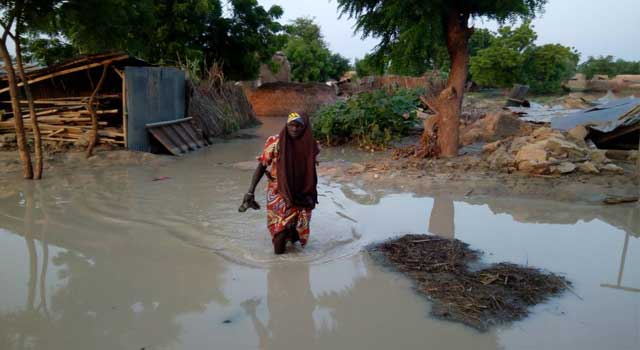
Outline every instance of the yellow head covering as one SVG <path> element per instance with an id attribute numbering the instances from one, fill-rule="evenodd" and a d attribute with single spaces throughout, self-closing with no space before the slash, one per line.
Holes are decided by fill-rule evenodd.
<path id="1" fill-rule="evenodd" d="M 304 120 L 298 113 L 294 112 L 293 112 L 289 114 L 287 120 L 287 124 L 292 123 L 290 122 L 296 121 L 302 124 L 304 124 Z"/>

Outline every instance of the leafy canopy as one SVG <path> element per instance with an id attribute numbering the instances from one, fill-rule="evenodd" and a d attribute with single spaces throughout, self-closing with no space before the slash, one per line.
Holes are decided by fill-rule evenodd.
<path id="1" fill-rule="evenodd" d="M 449 71 L 450 61 L 447 50 L 444 44 L 433 45 L 428 47 L 434 52 L 420 52 L 419 44 L 424 43 L 428 45 L 430 42 L 420 42 L 416 40 L 414 46 L 396 50 L 391 50 L 390 54 L 384 54 L 378 50 L 371 54 L 367 54 L 361 59 L 356 61 L 356 70 L 359 76 L 376 75 L 381 75 L 386 73 L 393 74 L 418 76 L 432 70 L 438 70 L 446 73 Z M 479 50 L 486 48 L 490 45 L 494 37 L 493 33 L 487 29 L 479 29 L 474 31 L 469 40 L 468 49 L 471 56 L 476 55 Z M 412 52 L 413 49 L 418 52 Z M 432 57 L 428 60 L 426 57 Z"/>
<path id="2" fill-rule="evenodd" d="M 326 81 L 330 79 L 338 79 L 347 71 L 351 68 L 349 60 L 339 54 L 331 52 L 323 38 L 320 28 L 311 18 L 297 18 L 291 24 L 286 26 L 287 40 L 283 49 L 292 67 L 292 79 L 296 81 L 306 82 L 313 81 Z"/>
<path id="3" fill-rule="evenodd" d="M 338 0 L 338 7 L 342 14 L 356 19 L 356 30 L 362 32 L 363 37 L 375 37 L 381 39 L 372 56 L 389 57 L 386 61 L 379 58 L 373 61 L 382 62 L 386 71 L 404 74 L 419 74 L 430 69 L 441 69 L 450 64 L 445 47 L 445 21 L 451 13 L 457 13 L 463 18 L 483 17 L 503 22 L 522 17 L 531 17 L 544 6 L 548 0 L 372 0 Z M 483 32 L 478 38 L 477 45 L 486 46 L 487 33 Z"/>
<path id="4" fill-rule="evenodd" d="M 59 1 L 59 5 L 37 24 L 29 27 L 28 53 L 42 63 L 50 64 L 74 54 L 118 50 L 123 50 L 151 62 L 175 64 L 184 60 L 198 62 L 203 65 L 221 61 L 226 75 L 233 79 L 248 79 L 256 77 L 260 63 L 268 60 L 283 41 L 281 33 L 283 28 L 277 20 L 284 13 L 278 5 L 265 10 L 256 0 L 229 0 L 230 15 L 224 16 L 220 0 L 67 0 Z"/>
<path id="5" fill-rule="evenodd" d="M 476 56 L 472 56 L 470 62 L 470 71 L 473 81 L 481 85 L 507 88 L 516 83 L 527 83 L 534 92 L 555 92 L 560 90 L 562 82 L 571 77 L 574 73 L 580 56 L 570 48 L 557 44 L 549 44 L 537 47 L 534 43 L 537 37 L 529 21 L 525 21 L 522 25 L 516 28 L 504 26 L 498 30 L 498 34 L 487 48 L 479 50 Z"/>

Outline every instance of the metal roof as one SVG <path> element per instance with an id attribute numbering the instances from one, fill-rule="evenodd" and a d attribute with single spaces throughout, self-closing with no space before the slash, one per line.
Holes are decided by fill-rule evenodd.
<path id="1" fill-rule="evenodd" d="M 621 126 L 627 126 L 640 122 L 640 98 L 630 97 L 628 98 L 613 100 L 589 109 L 566 116 L 553 118 L 551 121 L 551 127 L 555 129 L 564 130 L 569 130 L 579 125 L 583 125 L 588 126 L 592 129 L 605 133 L 612 131 Z"/>
<path id="2" fill-rule="evenodd" d="M 183 118 L 183 119 L 147 124 L 146 127 L 153 137 L 171 153 L 177 156 L 205 147 L 207 145 L 202 138 L 198 137 L 198 134 L 191 123 L 191 118 Z"/>

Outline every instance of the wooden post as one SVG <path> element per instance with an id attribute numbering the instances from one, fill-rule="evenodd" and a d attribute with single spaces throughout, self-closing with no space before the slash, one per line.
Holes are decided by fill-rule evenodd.
<path id="1" fill-rule="evenodd" d="M 89 140 L 89 144 L 86 151 L 86 159 L 92 156 L 93 149 L 98 142 L 98 129 L 99 125 L 98 118 L 95 108 L 94 103 L 96 96 L 103 84 L 107 74 L 109 66 L 111 62 L 106 62 L 103 67 L 102 75 L 87 104 L 87 108 L 91 115 L 92 126 L 91 133 L 91 139 Z"/>
<path id="2" fill-rule="evenodd" d="M 16 135 L 19 156 L 21 160 L 23 168 L 23 177 L 26 179 L 33 179 L 33 170 L 25 133 L 17 85 L 17 79 L 10 55 L 6 45 L 6 41 L 8 29 L 5 29 L 5 33 L 0 42 L 0 53 L 4 62 L 5 70 L 7 74 L 8 87 L 6 88 L 10 92 L 12 108 L 14 118 Z"/>
<path id="3" fill-rule="evenodd" d="M 123 128 L 125 148 L 128 148 L 128 124 L 127 101 L 126 79 L 126 75 L 124 71 L 123 71 L 121 76 L 122 80 L 122 110 Z"/>

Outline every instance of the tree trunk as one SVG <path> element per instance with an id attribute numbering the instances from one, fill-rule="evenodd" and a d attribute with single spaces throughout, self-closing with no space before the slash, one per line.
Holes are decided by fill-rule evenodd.
<path id="1" fill-rule="evenodd" d="M 446 87 L 437 97 L 433 104 L 438 118 L 435 127 L 430 130 L 425 129 L 423 137 L 423 147 L 427 147 L 426 142 L 436 136 L 438 152 L 426 151 L 425 154 L 434 153 L 443 157 L 454 157 L 458 156 L 459 138 L 459 122 L 464 92 L 468 71 L 469 56 L 468 51 L 468 41 L 474 29 L 468 27 L 469 14 L 465 14 L 452 9 L 444 25 L 446 37 L 446 43 L 451 62 L 451 67 Z"/>
<path id="2" fill-rule="evenodd" d="M 11 58 L 6 45 L 6 36 L 0 42 L 0 53 L 3 59 L 8 82 L 15 125 L 16 133 L 16 138 L 20 157 L 23 167 L 23 177 L 26 179 L 33 179 L 33 169 L 27 143 L 19 100 L 18 91 L 15 72 L 12 63 Z"/>
<path id="3" fill-rule="evenodd" d="M 16 62 L 21 82 L 22 81 L 26 99 L 27 99 L 31 122 L 33 131 L 35 151 L 35 160 L 34 179 L 38 180 L 42 178 L 43 164 L 43 149 L 41 135 L 34 104 L 33 99 L 25 72 L 22 57 L 20 35 L 20 31 L 16 30 L 15 38 L 14 38 L 16 54 Z M 18 29 L 22 24 L 18 23 L 17 25 Z"/>
<path id="4" fill-rule="evenodd" d="M 95 108 L 94 104 L 95 98 L 100 89 L 103 84 L 106 77 L 110 62 L 104 64 L 102 74 L 100 79 L 91 96 L 87 105 L 87 109 L 89 110 L 91 117 L 92 126 L 91 133 L 91 137 L 86 152 L 86 158 L 89 158 L 92 154 L 93 150 L 95 146 L 98 142 L 98 117 Z"/>

